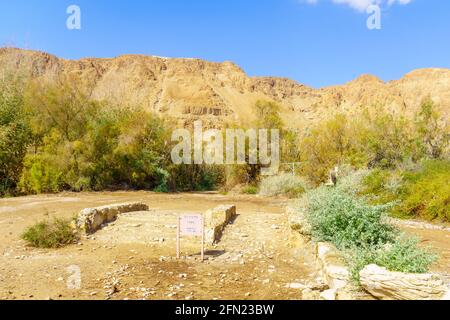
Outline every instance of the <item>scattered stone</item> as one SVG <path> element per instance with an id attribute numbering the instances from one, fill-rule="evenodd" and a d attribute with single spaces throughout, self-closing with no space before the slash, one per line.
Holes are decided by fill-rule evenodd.
<path id="1" fill-rule="evenodd" d="M 308 287 L 303 284 L 299 283 L 291 283 L 286 285 L 286 288 L 295 289 L 305 289 Z"/>
<path id="2" fill-rule="evenodd" d="M 336 300 L 342 300 L 346 301 L 355 300 L 355 296 L 353 295 L 351 291 L 347 290 L 339 290 L 337 293 Z"/>
<path id="3" fill-rule="evenodd" d="M 336 300 L 336 290 L 332 289 L 329 289 L 320 293 L 320 298 L 323 300 L 327 300 L 329 301 Z"/>
<path id="4" fill-rule="evenodd" d="M 320 293 L 318 291 L 314 291 L 308 288 L 302 291 L 302 300 L 318 300 L 319 298 Z"/>

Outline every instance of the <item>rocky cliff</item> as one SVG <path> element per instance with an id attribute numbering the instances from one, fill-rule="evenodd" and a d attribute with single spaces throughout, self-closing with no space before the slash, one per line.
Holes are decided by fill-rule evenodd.
<path id="1" fill-rule="evenodd" d="M 94 99 L 107 99 L 118 104 L 142 106 L 148 110 L 177 118 L 182 123 L 186 124 L 200 118 L 212 126 L 219 126 L 228 121 L 246 121 L 253 117 L 253 105 L 259 99 L 273 100 L 281 104 L 283 117 L 290 127 L 304 127 L 336 112 L 354 112 L 360 108 L 384 105 L 394 112 L 410 116 L 416 112 L 423 97 L 430 96 L 438 104 L 444 118 L 447 119 L 450 108 L 450 69 L 420 69 L 405 75 L 402 79 L 385 83 L 372 75 L 364 75 L 344 85 L 315 89 L 285 78 L 263 77 L 250 77 L 238 66 L 230 62 L 214 63 L 196 59 L 169 58 L 137 55 L 128 55 L 109 59 L 100 59 L 88 58 L 75 61 L 61 59 L 47 53 L 10 48 L 0 48 L 0 72 L 7 70 L 21 70 L 31 77 L 51 81 L 60 75 L 77 74 L 90 90 Z"/>

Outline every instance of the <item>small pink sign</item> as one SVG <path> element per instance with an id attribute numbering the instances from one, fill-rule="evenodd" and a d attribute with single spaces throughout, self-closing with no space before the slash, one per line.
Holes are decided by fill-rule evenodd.
<path id="1" fill-rule="evenodd" d="M 203 217 L 200 215 L 184 215 L 180 216 L 180 235 L 183 236 L 201 236 L 203 231 Z"/>
<path id="2" fill-rule="evenodd" d="M 201 236 L 201 261 L 205 260 L 204 259 L 204 232 L 205 234 L 204 225 L 204 220 L 202 215 L 198 214 L 186 214 L 178 217 L 176 247 L 177 245 L 177 259 L 181 258 L 180 257 L 180 241 L 181 236 Z"/>

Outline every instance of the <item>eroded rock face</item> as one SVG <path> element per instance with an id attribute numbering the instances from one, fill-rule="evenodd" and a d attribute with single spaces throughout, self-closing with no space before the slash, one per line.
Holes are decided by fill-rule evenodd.
<path id="1" fill-rule="evenodd" d="M 105 206 L 94 208 L 87 208 L 82 210 L 79 214 L 76 223 L 76 227 L 82 232 L 86 234 L 91 234 L 100 229 L 103 224 L 114 221 L 119 214 L 130 212 L 139 211 L 146 211 L 149 209 L 147 205 L 139 202 L 135 202 L 133 203 L 117 204 Z"/>
<path id="2" fill-rule="evenodd" d="M 142 106 L 147 110 L 178 119 L 180 124 L 188 127 L 196 120 L 201 119 L 206 127 L 223 127 L 227 122 L 255 120 L 254 103 L 260 99 L 276 101 L 281 106 L 281 116 L 288 127 L 303 129 L 336 113 L 353 114 L 362 108 L 383 105 L 391 111 L 410 119 L 419 110 L 422 99 L 429 96 L 439 105 L 442 119 L 448 119 L 450 108 L 450 69 L 422 69 L 411 72 L 401 79 L 385 83 L 373 76 L 365 75 L 343 85 L 315 89 L 285 78 L 263 77 L 250 77 L 238 66 L 230 62 L 216 63 L 193 59 L 177 59 L 138 55 L 128 55 L 110 59 L 96 59 L 66 60 L 41 52 L 7 48 L 1 48 L 0 53 L 0 74 L 12 70 L 42 81 L 52 81 L 61 76 L 77 74 L 94 99 L 112 101 L 120 105 Z"/>
<path id="3" fill-rule="evenodd" d="M 213 244 L 219 240 L 225 227 L 236 217 L 236 205 L 222 205 L 212 209 L 208 210 L 205 214 L 205 242 L 209 244 Z"/>
<path id="4" fill-rule="evenodd" d="M 396 272 L 391 272 L 384 268 L 374 265 L 367 265 L 360 273 L 360 279 L 361 285 L 365 290 L 378 299 L 387 300 L 440 300 L 445 298 L 450 289 L 441 277 L 435 274 L 411 274 Z"/>

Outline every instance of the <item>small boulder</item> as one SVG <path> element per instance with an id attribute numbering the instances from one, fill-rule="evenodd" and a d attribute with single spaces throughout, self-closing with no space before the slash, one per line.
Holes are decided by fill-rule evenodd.
<path id="1" fill-rule="evenodd" d="M 397 272 L 392 272 L 384 268 L 372 264 L 365 267 L 360 273 L 360 278 L 361 286 L 368 292 L 375 297 L 382 300 L 439 300 L 443 299 L 448 295 L 449 287 L 439 275 L 433 274 L 412 274 Z"/>

